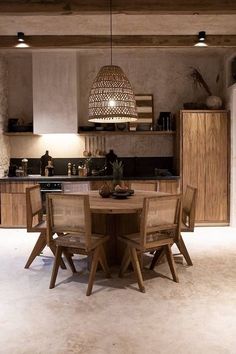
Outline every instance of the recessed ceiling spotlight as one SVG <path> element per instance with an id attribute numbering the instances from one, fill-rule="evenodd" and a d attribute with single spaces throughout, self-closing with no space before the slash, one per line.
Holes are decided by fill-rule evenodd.
<path id="1" fill-rule="evenodd" d="M 201 47 L 207 47 L 208 45 L 205 41 L 206 36 L 206 32 L 204 31 L 200 31 L 198 35 L 198 41 L 195 45 L 194 43 L 194 46 Z"/>
<path id="2" fill-rule="evenodd" d="M 24 34 L 23 32 L 19 32 L 17 33 L 18 43 L 14 46 L 17 48 L 28 48 L 29 46 L 25 41 Z"/>

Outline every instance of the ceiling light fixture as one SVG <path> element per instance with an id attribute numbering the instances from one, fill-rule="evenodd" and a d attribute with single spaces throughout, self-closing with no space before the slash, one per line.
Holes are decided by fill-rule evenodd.
<path id="1" fill-rule="evenodd" d="M 24 34 L 23 32 L 19 32 L 17 33 L 18 43 L 14 46 L 17 48 L 28 48 L 29 46 L 25 41 Z"/>
<path id="2" fill-rule="evenodd" d="M 113 65 L 112 60 L 112 0 L 110 0 L 110 47 L 111 65 L 103 66 L 98 73 L 92 85 L 89 96 L 89 121 L 97 123 L 109 123 L 132 122 L 137 120 L 137 116 L 135 96 L 130 83 L 123 71 L 119 66 Z"/>
<path id="3" fill-rule="evenodd" d="M 204 31 L 200 31 L 198 35 L 198 41 L 195 45 L 194 43 L 194 46 L 201 47 L 207 47 L 208 45 L 205 41 L 206 36 L 206 32 Z"/>

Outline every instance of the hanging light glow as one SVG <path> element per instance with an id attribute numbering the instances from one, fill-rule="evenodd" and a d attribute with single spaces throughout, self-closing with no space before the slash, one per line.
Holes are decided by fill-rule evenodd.
<path id="1" fill-rule="evenodd" d="M 109 123 L 132 122 L 137 120 L 137 116 L 135 96 L 129 81 L 120 67 L 112 64 L 112 1 L 110 0 L 110 43 L 111 65 L 103 66 L 98 73 L 91 88 L 89 98 L 89 121 L 97 123 Z"/>

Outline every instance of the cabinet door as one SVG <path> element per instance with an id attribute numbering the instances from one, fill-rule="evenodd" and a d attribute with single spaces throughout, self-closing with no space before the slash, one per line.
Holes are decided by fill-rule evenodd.
<path id="1" fill-rule="evenodd" d="M 205 171 L 206 175 L 205 186 L 205 196 L 206 200 L 205 205 L 205 221 L 227 221 L 228 217 L 228 160 L 227 147 L 228 143 L 227 134 L 228 129 L 227 128 L 227 113 L 206 113 L 205 117 L 206 127 L 206 140 Z"/>
<path id="2" fill-rule="evenodd" d="M 1 226 L 6 227 L 26 227 L 26 200 L 25 193 L 12 194 L 8 193 L 2 193 L 1 196 Z"/>
<path id="3" fill-rule="evenodd" d="M 53 133 L 77 133 L 78 129 L 77 115 L 77 82 L 76 59 L 76 53 L 60 52 L 53 53 L 45 52 L 33 53 L 33 92 L 34 132 L 38 134 Z"/>
<path id="4" fill-rule="evenodd" d="M 182 185 L 183 183 L 182 190 L 184 194 L 188 184 L 198 188 L 198 192 L 196 212 L 196 221 L 205 221 L 205 180 L 206 168 L 205 166 L 206 150 L 205 117 L 205 113 L 183 112 L 182 127 L 183 132 L 182 147 Z"/>
<path id="5" fill-rule="evenodd" d="M 25 191 L 26 187 L 30 187 L 36 184 L 38 182 L 7 182 L 1 183 L 0 214 L 1 216 L 0 221 L 0 226 L 7 227 L 26 227 L 26 198 Z"/>

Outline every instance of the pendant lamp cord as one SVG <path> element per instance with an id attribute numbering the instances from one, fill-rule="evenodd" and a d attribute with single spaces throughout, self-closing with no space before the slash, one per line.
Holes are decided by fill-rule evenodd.
<path id="1" fill-rule="evenodd" d="M 110 0 L 110 46 L 111 62 L 111 66 L 112 64 L 112 59 L 113 61 L 112 54 L 112 0 Z"/>

